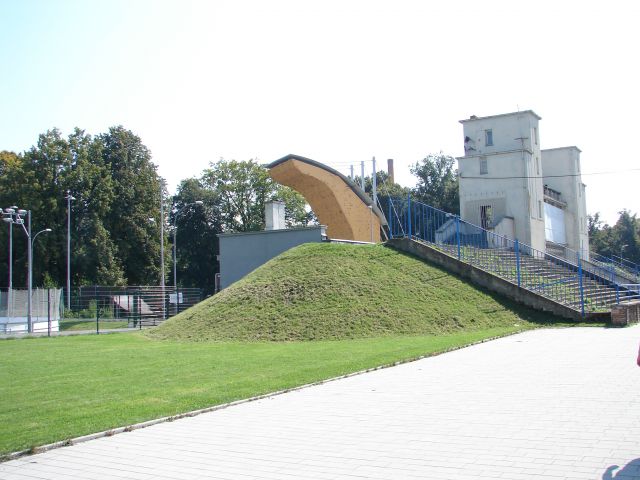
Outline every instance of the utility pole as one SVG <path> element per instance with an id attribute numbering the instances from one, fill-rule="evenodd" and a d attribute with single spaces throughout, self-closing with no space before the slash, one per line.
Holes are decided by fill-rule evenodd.
<path id="1" fill-rule="evenodd" d="M 53 231 L 49 228 L 43 229 L 32 236 L 31 223 L 31 211 L 11 207 L 3 212 L 3 221 L 11 224 L 15 223 L 20 225 L 27 236 L 28 270 L 27 319 L 27 327 L 28 333 L 33 333 L 32 310 L 32 286 L 33 268 L 32 264 L 33 254 L 33 247 L 36 238 L 39 234 Z M 24 224 L 26 215 L 27 227 Z"/>
<path id="2" fill-rule="evenodd" d="M 166 305 L 165 298 L 165 266 L 164 259 L 165 261 L 164 246 L 164 225 L 165 221 L 164 212 L 164 180 L 161 180 L 160 183 L 160 284 L 161 288 L 163 320 L 166 318 L 165 305 Z"/>
<path id="3" fill-rule="evenodd" d="M 28 296 L 27 315 L 27 319 L 28 333 L 33 333 L 32 310 L 32 257 L 31 214 L 31 210 L 27 211 L 28 227 L 27 231 L 28 249 Z"/>
<path id="4" fill-rule="evenodd" d="M 70 293 L 71 287 L 71 265 L 70 267 L 71 250 L 71 201 L 76 199 L 71 194 L 69 190 L 67 190 L 67 194 L 65 198 L 67 201 L 67 309 L 71 311 L 71 297 Z"/>
<path id="5" fill-rule="evenodd" d="M 12 235 L 13 223 L 9 223 L 9 273 L 8 296 L 8 300 L 7 298 L 8 304 L 7 303 L 8 316 L 10 317 L 12 316 L 11 312 L 12 308 L 12 271 Z"/>
<path id="6" fill-rule="evenodd" d="M 161 272 L 160 285 L 162 288 L 163 294 L 164 296 L 165 278 L 164 249 L 164 204 L 163 200 L 164 188 L 164 181 L 161 180 L 160 185 L 160 253 L 161 251 L 160 260 L 160 268 Z"/>
<path id="7" fill-rule="evenodd" d="M 354 178 L 354 168 L 353 164 L 351 165 L 350 166 L 350 177 L 352 181 Z"/>
<path id="8" fill-rule="evenodd" d="M 376 162 L 375 155 L 372 159 L 373 168 L 372 185 L 372 190 L 373 202 L 374 206 L 377 205 L 377 179 L 376 166 Z"/>
<path id="9" fill-rule="evenodd" d="M 364 192 L 365 189 L 365 168 L 364 161 L 361 161 L 361 187 Z"/>

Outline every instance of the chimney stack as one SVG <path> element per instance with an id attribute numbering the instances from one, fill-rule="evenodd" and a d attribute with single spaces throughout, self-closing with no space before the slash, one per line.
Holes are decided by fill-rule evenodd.
<path id="1" fill-rule="evenodd" d="M 274 201 L 270 202 L 265 202 L 265 230 L 275 230 L 286 229 L 285 218 L 285 203 L 280 201 Z"/>
<path id="2" fill-rule="evenodd" d="M 388 159 L 388 177 L 391 184 L 395 183 L 394 178 L 394 170 L 393 159 Z"/>

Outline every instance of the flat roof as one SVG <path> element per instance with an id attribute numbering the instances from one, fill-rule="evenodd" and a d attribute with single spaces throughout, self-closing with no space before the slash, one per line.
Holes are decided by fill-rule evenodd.
<path id="1" fill-rule="evenodd" d="M 496 118 L 500 117 L 516 115 L 527 114 L 533 115 L 535 117 L 539 120 L 543 119 L 532 110 L 524 110 L 520 111 L 495 115 L 480 117 L 473 115 L 467 119 L 459 120 L 459 122 L 463 124 L 466 123 L 481 120 Z"/>
<path id="2" fill-rule="evenodd" d="M 541 149 L 541 152 L 547 151 L 560 150 L 570 149 L 574 149 L 581 153 L 582 151 L 576 146 L 568 146 L 564 147 L 558 147 L 543 149 Z"/>
<path id="3" fill-rule="evenodd" d="M 310 230 L 321 230 L 327 227 L 323 225 L 313 225 L 311 226 L 301 227 L 297 227 L 281 229 L 267 230 L 263 230 L 240 232 L 233 232 L 218 234 L 215 236 L 220 237 L 242 236 L 249 235 L 256 235 L 271 234 L 287 232 L 292 232 Z"/>

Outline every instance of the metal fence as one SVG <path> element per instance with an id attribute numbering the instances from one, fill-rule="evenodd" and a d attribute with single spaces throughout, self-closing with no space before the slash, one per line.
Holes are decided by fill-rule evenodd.
<path id="1" fill-rule="evenodd" d="M 459 216 L 442 211 L 414 200 L 409 195 L 406 199 L 384 198 L 381 203 L 387 216 L 390 238 L 407 237 L 428 243 L 463 262 L 470 264 L 526 289 L 533 291 L 583 313 L 610 310 L 610 305 L 640 297 L 637 282 L 630 282 L 609 266 L 584 260 L 579 253 L 565 248 L 565 257 L 559 257 L 462 220 Z"/>
<path id="2" fill-rule="evenodd" d="M 70 331 L 93 331 L 98 332 L 117 329 L 140 329 L 145 326 L 154 326 L 194 305 L 202 300 L 202 290 L 195 288 L 182 288 L 151 286 L 89 286 L 74 288 L 67 294 L 67 290 L 57 289 L 34 289 L 32 296 L 32 332 L 37 334 Z M 0 293 L 0 334 L 19 334 L 28 333 L 26 290 L 5 290 Z"/>
<path id="3" fill-rule="evenodd" d="M 58 331 L 60 321 L 62 317 L 62 289 L 33 289 L 31 296 L 31 330 L 35 333 L 49 333 Z M 29 328 L 28 301 L 28 289 L 0 289 L 0 334 L 15 334 L 28 333 Z"/>

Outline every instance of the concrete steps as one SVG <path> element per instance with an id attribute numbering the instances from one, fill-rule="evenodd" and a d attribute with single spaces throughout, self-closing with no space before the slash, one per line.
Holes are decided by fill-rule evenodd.
<path id="1" fill-rule="evenodd" d="M 578 311 L 582 309 L 582 298 L 587 312 L 602 312 L 611 310 L 611 306 L 617 303 L 618 297 L 615 286 L 607 279 L 585 270 L 582 276 L 582 296 L 580 290 L 580 280 L 578 276 L 578 268 L 562 259 L 544 258 L 536 258 L 520 253 L 520 286 L 544 296 Z M 487 249 L 465 246 L 460 248 L 461 260 L 513 283 L 517 284 L 518 279 L 517 275 L 516 254 L 512 250 Z M 456 258 L 458 257 L 458 247 L 454 245 L 440 245 L 427 242 L 422 242 Z"/>

